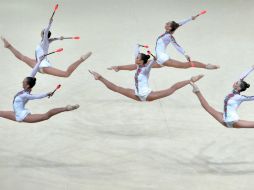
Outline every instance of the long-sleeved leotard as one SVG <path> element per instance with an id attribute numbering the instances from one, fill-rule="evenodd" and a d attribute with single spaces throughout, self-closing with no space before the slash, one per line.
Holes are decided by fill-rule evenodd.
<path id="1" fill-rule="evenodd" d="M 254 69 L 254 67 L 252 67 L 250 68 L 241 74 L 238 80 L 242 80 L 248 76 Z"/>
<path id="2" fill-rule="evenodd" d="M 13 103 L 13 109 L 15 113 L 16 121 L 23 121 L 28 114 L 30 114 L 30 111 L 25 108 L 25 106 L 29 100 L 40 99 L 44 98 L 48 96 L 48 93 L 39 94 L 35 95 L 30 94 L 30 92 L 28 91 L 22 90 L 24 91 L 21 91 L 14 96 Z M 33 69 L 30 75 L 30 77 L 35 77 L 35 76 L 39 69 L 40 63 L 40 61 L 38 61 L 36 65 Z"/>
<path id="3" fill-rule="evenodd" d="M 44 60 L 40 60 L 44 58 L 42 57 L 40 57 L 37 61 L 37 62 L 33 69 L 32 68 L 32 73 L 31 71 L 30 77 L 33 77 L 34 78 L 39 70 L 40 68 L 41 62 Z"/>
<path id="4" fill-rule="evenodd" d="M 181 21 L 177 22 L 180 26 L 182 26 L 187 23 L 191 21 L 192 21 L 192 17 L 190 17 Z"/>
<path id="5" fill-rule="evenodd" d="M 239 95 L 241 94 L 233 90 L 233 92 L 227 95 L 224 100 L 224 107 L 223 118 L 225 123 L 238 121 L 239 119 L 239 117 L 237 113 L 237 110 L 241 103 L 245 101 L 250 101 L 254 100 L 254 96 L 249 96 Z M 248 76 L 254 69 L 254 68 L 251 68 L 249 69 L 243 73 L 241 75 L 239 79 L 240 80 L 241 80 Z"/>
<path id="6" fill-rule="evenodd" d="M 23 121 L 28 114 L 30 114 L 30 111 L 25 108 L 25 106 L 29 100 L 40 99 L 47 97 L 48 95 L 47 93 L 34 95 L 31 95 L 30 92 L 26 91 L 23 90 L 15 95 L 13 102 L 13 109 L 15 113 L 16 121 Z"/>
<path id="7" fill-rule="evenodd" d="M 52 20 L 51 19 L 47 27 L 47 28 L 44 29 L 43 39 L 41 41 L 37 46 L 35 52 L 36 59 L 37 63 L 38 61 L 41 57 L 42 56 L 48 53 L 49 48 L 49 44 L 54 41 L 58 39 L 59 38 L 55 38 L 49 39 L 48 37 L 48 33 L 52 24 Z M 48 59 L 47 58 L 46 56 L 44 60 L 43 59 L 39 67 L 41 68 L 46 67 L 50 67 L 52 66 Z"/>
<path id="8" fill-rule="evenodd" d="M 52 24 L 52 20 L 51 19 L 47 27 L 47 28 L 44 29 L 43 34 L 43 38 L 40 43 L 40 44 L 37 45 L 36 50 L 36 58 L 38 61 L 40 57 L 48 53 L 49 45 L 51 41 L 50 40 L 48 37 L 48 33 Z"/>
<path id="9" fill-rule="evenodd" d="M 183 55 L 185 55 L 185 51 L 176 41 L 172 34 L 166 32 L 157 38 L 155 50 L 156 52 L 157 60 L 158 64 L 162 64 L 171 58 L 170 57 L 170 56 L 166 54 L 166 50 L 167 46 L 171 43 L 177 50 L 179 52 Z M 181 26 L 187 23 L 193 19 L 191 18 L 189 18 L 180 22 L 177 23 Z"/>
<path id="10" fill-rule="evenodd" d="M 135 95 L 139 97 L 141 101 L 145 101 L 147 97 L 151 92 L 152 91 L 149 87 L 148 81 L 149 79 L 150 69 L 151 71 L 152 66 L 155 62 L 153 60 L 151 61 L 150 61 L 144 65 L 138 65 L 136 71 L 134 79 L 135 79 Z M 137 57 L 139 53 L 139 47 L 138 44 L 135 50 L 135 57 Z"/>

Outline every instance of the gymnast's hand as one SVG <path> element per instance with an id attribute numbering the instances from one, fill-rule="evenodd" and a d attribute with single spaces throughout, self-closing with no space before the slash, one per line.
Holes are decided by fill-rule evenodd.
<path id="1" fill-rule="evenodd" d="M 41 62 L 45 57 L 45 55 L 43 55 L 39 57 L 40 61 Z"/>
<path id="2" fill-rule="evenodd" d="M 185 58 L 186 58 L 189 63 L 191 60 L 190 56 L 186 55 L 185 54 Z"/>
<path id="3" fill-rule="evenodd" d="M 193 19 L 191 20 L 194 20 L 199 16 L 198 15 L 190 17 Z"/>
<path id="4" fill-rule="evenodd" d="M 52 97 L 54 93 L 55 92 L 49 92 L 47 95 L 48 98 Z"/>
<path id="5" fill-rule="evenodd" d="M 119 71 L 119 67 L 117 66 L 112 66 L 106 69 L 111 70 L 115 70 L 113 71 L 117 72 Z"/>

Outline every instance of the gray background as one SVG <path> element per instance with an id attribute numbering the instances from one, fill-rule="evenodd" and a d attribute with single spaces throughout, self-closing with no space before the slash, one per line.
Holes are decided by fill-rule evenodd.
<path id="1" fill-rule="evenodd" d="M 33 113 L 43 113 L 54 107 L 78 103 L 82 106 L 79 110 L 59 115 L 45 122 L 34 124 L 26 124 L 0 119 L 0 189 L 5 190 L 23 189 L 54 190 L 73 189 L 77 190 L 148 189 L 201 190 L 205 189 L 228 190 L 238 190 L 253 189 L 254 161 L 254 130 L 224 128 L 202 109 L 197 99 L 193 94 L 189 86 L 164 99 L 149 103 L 135 102 L 108 90 L 88 73 L 88 69 L 96 70 L 110 80 L 124 87 L 134 87 L 133 72 L 123 72 L 115 73 L 105 69 L 112 65 L 120 65 L 133 63 L 133 48 L 136 42 L 149 44 L 153 48 L 157 36 L 164 32 L 164 23 L 170 20 L 180 20 L 197 13 L 203 9 L 207 9 L 208 13 L 178 30 L 175 35 L 177 40 L 194 60 L 221 65 L 221 70 L 211 71 L 199 69 L 182 70 L 171 68 L 156 69 L 151 71 L 150 83 L 151 89 L 158 90 L 167 88 L 177 81 L 187 79 L 202 72 L 205 76 L 198 84 L 211 105 L 222 111 L 224 96 L 231 91 L 232 84 L 242 72 L 253 64 L 253 33 L 254 1 L 220 0 L 203 1 L 199 0 L 158 0 L 154 1 L 134 0 L 96 0 L 90 1 L 84 0 L 64 1 L 0 0 L 0 31 L 14 46 L 26 55 L 33 57 L 35 47 L 40 40 L 40 30 L 47 25 L 54 4 L 59 3 L 59 9 L 56 14 L 51 31 L 53 36 L 66 35 L 64 36 L 81 35 L 81 41 L 63 41 L 52 44 L 51 50 L 64 47 L 63 53 L 49 57 L 55 67 L 64 69 L 83 54 L 90 50 L 94 53 L 70 78 L 66 79 L 41 74 L 37 75 L 38 82 L 32 93 L 49 92 L 60 82 L 62 88 L 53 98 L 30 102 L 27 106 Z M 21 89 L 22 79 L 32 70 L 22 62 L 17 60 L 10 52 L 1 45 L 0 50 L 1 63 L 0 85 L 1 91 L 0 110 L 12 110 L 12 97 Z M 239 114 L 242 119 L 253 120 L 253 102 L 242 104 Z M 185 61 L 171 46 L 168 51 L 173 58 Z M 254 95 L 253 87 L 243 94 Z M 246 80 L 252 84 L 253 74 Z"/>

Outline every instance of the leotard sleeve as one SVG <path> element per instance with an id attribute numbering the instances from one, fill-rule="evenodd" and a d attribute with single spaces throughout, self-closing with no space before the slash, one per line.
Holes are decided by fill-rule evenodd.
<path id="1" fill-rule="evenodd" d="M 32 94 L 25 93 L 19 96 L 21 97 L 21 98 L 29 100 L 40 99 L 47 97 L 49 95 L 47 93 L 41 94 L 32 95 Z"/>
<path id="2" fill-rule="evenodd" d="M 254 96 L 247 96 L 241 95 L 240 100 L 241 101 L 253 101 L 254 100 Z"/>
<path id="3" fill-rule="evenodd" d="M 177 50 L 179 52 L 183 55 L 187 54 L 186 53 L 184 49 L 176 42 L 175 38 L 171 35 L 169 35 L 170 40 L 172 44 Z"/>
<path id="4" fill-rule="evenodd" d="M 248 76 L 254 69 L 254 67 L 252 67 L 250 68 L 241 74 L 239 79 L 242 80 Z"/>
<path id="5" fill-rule="evenodd" d="M 37 62 L 30 75 L 30 77 L 35 77 L 35 76 L 39 70 L 39 65 L 40 67 L 41 60 L 37 60 Z"/>
<path id="6" fill-rule="evenodd" d="M 179 22 L 176 22 L 181 26 L 191 21 L 192 19 L 192 17 L 189 18 L 184 20 L 183 20 Z"/>

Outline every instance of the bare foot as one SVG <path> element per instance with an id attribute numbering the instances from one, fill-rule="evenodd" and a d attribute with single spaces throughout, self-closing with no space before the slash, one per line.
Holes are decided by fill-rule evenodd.
<path id="1" fill-rule="evenodd" d="M 200 75 L 199 75 L 191 77 L 190 82 L 191 80 L 190 84 L 192 82 L 193 83 L 197 82 L 199 80 L 203 77 L 205 76 L 202 74 Z"/>
<path id="2" fill-rule="evenodd" d="M 87 53 L 83 55 L 82 55 L 80 59 L 83 61 L 84 61 L 92 55 L 92 52 L 89 52 Z"/>
<path id="3" fill-rule="evenodd" d="M 106 69 L 111 70 L 115 70 L 113 71 L 117 72 L 119 71 L 119 67 L 117 66 L 112 66 Z"/>
<path id="4" fill-rule="evenodd" d="M 221 67 L 218 65 L 207 64 L 206 67 L 206 69 L 210 70 L 219 69 Z"/>
<path id="5" fill-rule="evenodd" d="M 80 107 L 77 103 L 76 105 L 67 105 L 66 107 L 67 111 L 71 111 L 79 108 Z"/>
<path id="6" fill-rule="evenodd" d="M 4 46 L 5 48 L 9 48 L 11 45 L 2 35 L 1 37 L 2 42 L 3 40 Z"/>
<path id="7" fill-rule="evenodd" d="M 99 74 L 93 71 L 89 70 L 90 73 L 94 76 L 95 80 L 99 80 L 102 76 Z"/>

